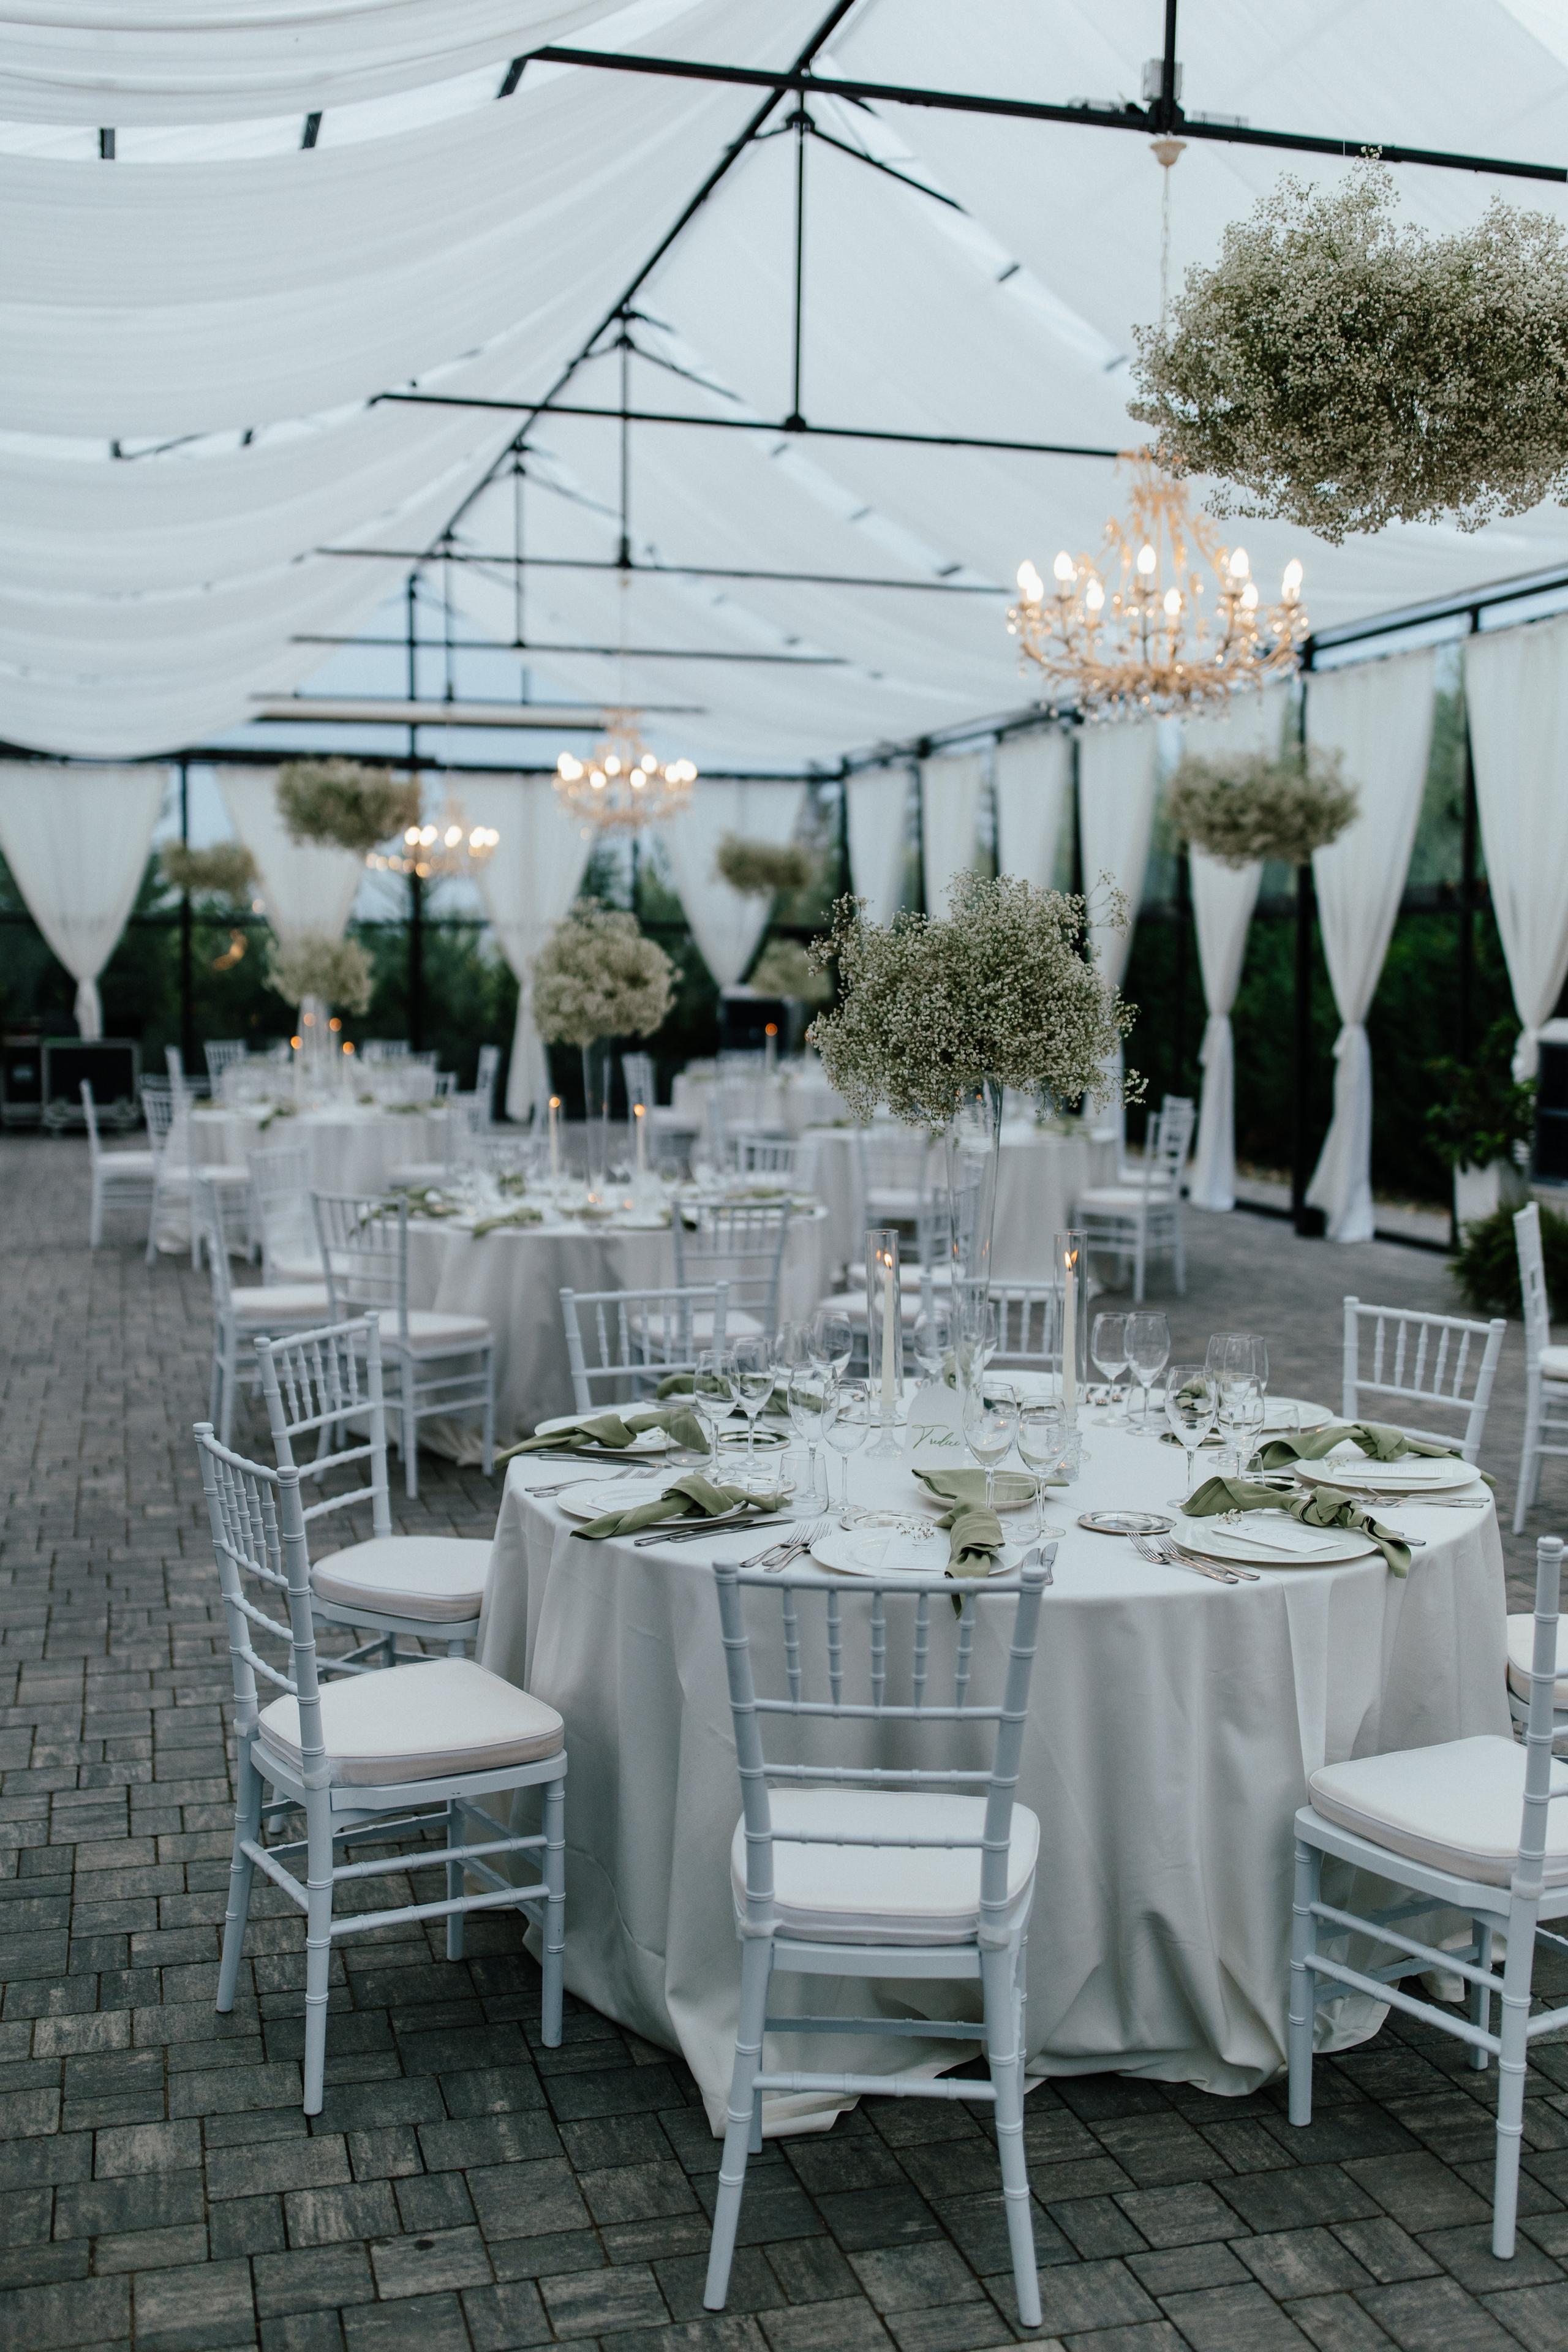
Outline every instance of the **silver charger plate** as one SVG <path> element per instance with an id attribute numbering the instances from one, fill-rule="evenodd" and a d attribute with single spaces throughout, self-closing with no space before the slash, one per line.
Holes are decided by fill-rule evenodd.
<path id="1" fill-rule="evenodd" d="M 1095 1510 L 1079 1515 L 1078 1524 L 1088 1531 L 1128 1538 L 1134 1534 L 1149 1535 L 1171 1531 L 1173 1525 L 1173 1517 L 1157 1512 L 1128 1510 Z"/>

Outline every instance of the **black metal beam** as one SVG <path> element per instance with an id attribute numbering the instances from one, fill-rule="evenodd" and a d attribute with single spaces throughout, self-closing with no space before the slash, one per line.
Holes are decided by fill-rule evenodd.
<path id="1" fill-rule="evenodd" d="M 813 667 L 849 667 L 848 657 L 822 654 L 773 653 L 667 648 L 526 641 L 508 642 L 487 638 L 467 640 L 450 637 L 445 640 L 446 649 L 500 653 L 584 656 L 618 658 L 624 651 L 626 658 Z M 403 639 L 385 636 L 297 633 L 289 641 L 295 644 L 380 648 L 402 651 Z"/>
<path id="2" fill-rule="evenodd" d="M 1315 631 L 1306 644 L 1313 656 L 1325 649 L 1375 639 L 1388 634 L 1445 619 L 1460 617 L 1554 591 L 1568 591 L 1568 565 L 1560 564 L 1533 572 L 1510 576 L 1481 587 L 1395 609 L 1389 613 Z"/>
<path id="3" fill-rule="evenodd" d="M 1406 146 L 1373 138 L 1343 139 L 1257 128 L 1244 123 L 1214 121 L 1184 113 L 1176 104 L 1103 106 L 1089 102 L 1064 104 L 816 74 L 801 67 L 781 70 L 710 64 L 686 59 L 584 50 L 552 45 L 533 53 L 543 60 L 595 68 L 770 89 L 776 99 L 790 91 L 997 117 L 1130 131 L 1144 136 L 1175 133 L 1191 140 L 1354 159 L 1373 151 L 1388 163 L 1408 163 L 1563 184 L 1568 182 L 1568 167 Z"/>
<path id="4" fill-rule="evenodd" d="M 531 426 L 542 415 L 605 419 L 621 425 L 629 421 L 710 429 L 779 435 L 790 438 L 809 436 L 929 446 L 1079 457 L 1116 462 L 1125 452 L 1111 447 L 1038 442 L 956 434 L 936 434 L 809 423 L 796 417 L 776 421 L 574 404 L 558 402 L 551 394 L 538 400 L 513 400 L 408 391 L 389 391 L 374 395 L 368 405 L 398 403 L 527 415 Z M 434 560 L 435 549 L 424 560 Z"/>
<path id="5" fill-rule="evenodd" d="M 986 583 L 798 572 L 762 568 L 727 567 L 635 561 L 626 568 L 614 560 L 453 551 L 443 558 L 453 563 L 518 570 L 537 569 L 616 572 L 625 569 L 641 574 L 795 584 L 879 589 L 1012 599 L 1016 591 Z M 425 560 L 419 551 L 321 547 L 312 551 L 316 555 L 353 560 L 377 560 L 416 564 Z"/>

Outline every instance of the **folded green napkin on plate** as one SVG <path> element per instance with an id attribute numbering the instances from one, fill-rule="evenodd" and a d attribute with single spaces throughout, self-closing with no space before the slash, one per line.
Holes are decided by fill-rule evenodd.
<path id="1" fill-rule="evenodd" d="M 452 1201 L 437 1188 L 421 1184 L 395 1188 L 387 1206 L 395 1211 L 399 1199 L 406 1201 L 410 1215 L 434 1219 L 450 1218 L 459 1213 L 459 1204 Z"/>
<path id="2" fill-rule="evenodd" d="M 1331 1486 L 1321 1486 L 1305 1492 L 1285 1493 L 1277 1487 L 1237 1476 L 1209 1476 L 1183 1505 L 1184 1516 L 1192 1518 L 1219 1515 L 1233 1509 L 1283 1511 L 1307 1528 L 1336 1528 L 1363 1534 L 1380 1549 L 1391 1572 L 1401 1579 L 1407 1575 L 1411 1556 L 1409 1547 L 1345 1493 Z"/>
<path id="3" fill-rule="evenodd" d="M 743 1509 L 761 1516 L 777 1511 L 785 1498 L 781 1490 L 761 1495 L 731 1484 L 716 1484 L 695 1470 L 675 1479 L 659 1496 L 605 1514 L 574 1529 L 574 1537 L 593 1541 L 632 1534 L 663 1522 L 692 1521 L 701 1517 L 719 1518 Z"/>
<path id="4" fill-rule="evenodd" d="M 1295 1460 L 1317 1461 L 1325 1457 L 1339 1444 L 1349 1440 L 1364 1456 L 1380 1463 L 1390 1463 L 1410 1456 L 1463 1459 L 1460 1444 L 1414 1437 L 1394 1426 L 1369 1422 L 1334 1423 L 1310 1432 L 1277 1433 L 1264 1438 L 1258 1450 L 1263 1465 L 1268 1468 L 1287 1467 Z"/>
<path id="5" fill-rule="evenodd" d="M 694 1414 L 687 1408 L 648 1406 L 622 1413 L 612 1409 L 579 1417 L 546 1433 L 538 1433 L 495 1454 L 497 1464 L 532 1451 L 574 1451 L 588 1454 L 625 1451 L 636 1437 L 651 1429 L 664 1430 L 679 1448 L 707 1452 L 707 1440 Z"/>
<path id="6" fill-rule="evenodd" d="M 689 1372 L 679 1372 L 668 1376 L 658 1383 L 656 1393 L 659 1400 L 674 1396 L 688 1396 L 693 1393 L 693 1375 Z M 788 1421 L 788 1402 L 775 1387 L 763 1408 L 761 1418 L 777 1417 Z"/>
<path id="7" fill-rule="evenodd" d="M 957 1578 L 982 1578 L 989 1575 L 1005 1539 L 997 1516 L 984 1505 L 984 1472 L 976 1468 L 950 1471 L 916 1469 L 913 1475 L 935 1498 L 949 1505 L 936 1521 L 950 1536 L 949 1573 Z"/>
<path id="8" fill-rule="evenodd" d="M 478 1239 L 498 1229 L 519 1229 L 536 1226 L 543 1223 L 543 1211 L 530 1203 L 522 1203 L 510 1210 L 496 1213 L 478 1221 L 472 1228 L 473 1236 Z"/>
<path id="9" fill-rule="evenodd" d="M 984 1470 L 976 1468 L 948 1469 L 913 1468 L 912 1475 L 935 1497 L 948 1504 L 984 1505 L 986 1489 Z M 1001 1470 L 996 1475 L 999 1489 L 1023 1496 L 1032 1492 L 1034 1474 Z M 1047 1477 L 1043 1483 L 1047 1486 L 1067 1485 L 1065 1477 Z"/>

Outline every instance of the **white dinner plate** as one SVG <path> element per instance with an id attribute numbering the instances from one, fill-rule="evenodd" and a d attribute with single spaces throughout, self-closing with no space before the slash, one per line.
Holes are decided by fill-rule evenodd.
<path id="1" fill-rule="evenodd" d="M 565 1517 L 585 1521 L 611 1511 L 624 1509 L 658 1497 L 669 1483 L 669 1472 L 666 1470 L 617 1480 L 614 1478 L 586 1482 L 574 1486 L 555 1498 Z"/>
<path id="2" fill-rule="evenodd" d="M 1220 1527 L 1214 1519 L 1177 1519 L 1173 1537 L 1184 1549 L 1221 1562 L 1231 1561 L 1256 1568 L 1325 1567 L 1350 1562 L 1376 1552 L 1377 1547 L 1364 1536 L 1352 1530 L 1306 1528 L 1285 1513 L 1263 1513 L 1238 1528 Z"/>
<path id="3" fill-rule="evenodd" d="M 1386 1464 L 1372 1461 L 1349 1444 L 1317 1461 L 1300 1461 L 1293 1465 L 1297 1476 L 1307 1484 L 1344 1484 L 1400 1496 L 1417 1497 L 1422 1492 L 1446 1492 L 1473 1485 L 1477 1478 L 1473 1466 L 1453 1456 L 1406 1456 Z"/>
<path id="4" fill-rule="evenodd" d="M 1325 1426 L 1335 1417 L 1328 1407 L 1311 1401 L 1284 1396 L 1270 1396 L 1266 1401 L 1265 1434 L 1276 1434 L 1295 1431 L 1309 1432 Z"/>
<path id="5" fill-rule="evenodd" d="M 951 1550 L 945 1531 L 933 1528 L 924 1539 L 898 1528 L 839 1528 L 835 1525 L 811 1545 L 811 1557 L 821 1565 L 852 1575 L 942 1575 L 947 1569 Z M 1022 1548 L 1007 1544 L 998 1556 L 994 1573 L 1005 1574 L 1016 1568 L 1023 1556 Z"/>

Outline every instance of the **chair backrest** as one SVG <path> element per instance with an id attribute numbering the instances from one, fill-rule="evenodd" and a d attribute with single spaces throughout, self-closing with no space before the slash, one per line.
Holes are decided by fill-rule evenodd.
<path id="1" fill-rule="evenodd" d="M 273 1280 L 272 1261 L 280 1256 L 296 1263 L 317 1258 L 318 1251 L 310 1202 L 310 1155 L 305 1145 L 288 1143 L 251 1152 L 248 1162 L 253 1200 L 254 1229 L 261 1242 L 264 1282 Z"/>
<path id="2" fill-rule="evenodd" d="M 220 1321 L 232 1312 L 233 1291 L 228 1240 L 224 1222 L 223 1207 L 215 1186 L 206 1179 L 194 1178 L 191 1185 L 189 1212 L 199 1246 L 205 1255 L 210 1275 L 215 1312 Z"/>
<path id="3" fill-rule="evenodd" d="M 176 1088 L 185 1084 L 185 1076 L 181 1048 L 170 1044 L 165 1049 L 165 1058 L 167 1073 L 171 1085 Z"/>
<path id="4" fill-rule="evenodd" d="M 434 1076 L 434 1099 L 447 1101 L 453 1097 L 456 1090 L 456 1072 L 436 1070 Z"/>
<path id="5" fill-rule="evenodd" d="M 363 1463 L 367 1465 L 364 1479 L 302 1507 L 302 1523 L 370 1504 L 374 1537 L 388 1537 L 393 1531 L 389 1500 L 379 1319 L 375 1314 L 285 1339 L 258 1340 L 257 1354 L 277 1465 L 298 1469 L 301 1478 L 320 1479 Z M 297 1464 L 294 1444 L 313 1436 L 318 1441 L 314 1458 Z M 350 1419 L 367 1422 L 369 1433 L 363 1441 L 342 1442 L 353 1434 L 343 1425 Z"/>
<path id="6" fill-rule="evenodd" d="M 408 1040 L 390 1040 L 382 1039 L 365 1041 L 360 1048 L 362 1058 L 370 1063 L 382 1063 L 402 1058 L 409 1055 L 410 1047 Z"/>
<path id="7" fill-rule="evenodd" d="M 225 1607 L 234 1682 L 237 1738 L 242 1741 L 252 1736 L 260 1708 L 257 1677 L 298 1699 L 304 1782 L 311 1788 L 325 1786 L 328 1778 L 321 1727 L 308 1558 L 297 1468 L 268 1469 L 220 1445 L 209 1423 L 197 1423 L 194 1432 Z M 281 1647 L 289 1662 L 282 1667 L 257 1646 L 269 1635 Z M 285 1610 L 287 1622 L 268 1611 Z"/>
<path id="8" fill-rule="evenodd" d="M 1364 1305 L 1349 1295 L 1343 1300 L 1343 1369 L 1342 1412 L 1347 1421 L 1364 1417 L 1366 1399 L 1394 1399 L 1402 1404 L 1434 1404 L 1466 1417 L 1460 1450 L 1465 1460 L 1476 1464 L 1507 1323 L 1500 1318 L 1486 1323 L 1439 1314 Z M 1456 1432 L 1415 1427 L 1401 1420 L 1408 1433 L 1452 1444 Z M 1371 1339 L 1371 1362 L 1366 1372 L 1360 1368 L 1363 1331 Z"/>
<path id="9" fill-rule="evenodd" d="M 247 1052 L 246 1041 L 242 1039 L 214 1039 L 204 1042 L 204 1053 L 209 1081 L 215 1093 L 219 1089 L 223 1072 L 231 1066 L 244 1061 Z"/>
<path id="10" fill-rule="evenodd" d="M 910 1192 L 923 1200 L 930 1188 L 932 1149 L 927 1137 L 890 1128 L 856 1128 L 855 1141 L 863 1196 L 867 1198 L 873 1190 Z"/>
<path id="11" fill-rule="evenodd" d="M 668 1373 L 695 1371 L 698 1353 L 724 1345 L 729 1286 L 721 1281 L 710 1285 L 649 1290 L 584 1293 L 563 1286 L 560 1294 L 575 1410 L 580 1412 L 615 1403 L 645 1401 Z"/>
<path id="12" fill-rule="evenodd" d="M 1165 1096 L 1144 1150 L 1144 1179 L 1146 1189 L 1164 1192 L 1178 1192 L 1193 1139 L 1196 1108 L 1191 1098 Z"/>
<path id="13" fill-rule="evenodd" d="M 329 1294 L 330 1320 L 334 1324 L 349 1320 L 374 1307 L 388 1319 L 396 1339 L 407 1339 L 407 1255 L 408 1205 L 406 1196 L 313 1192 L 310 1199 Z"/>
<path id="14" fill-rule="evenodd" d="M 768 1933 L 773 1922 L 773 1843 L 878 1846 L 912 1852 L 929 1846 L 981 1850 L 980 1940 L 1001 1940 L 1006 1910 L 1011 1815 L 1028 1702 L 1042 1590 L 1057 1547 L 1052 1543 L 1036 1568 L 1010 1578 L 957 1583 L 943 1576 L 858 1579 L 849 1591 L 814 1572 L 759 1571 L 720 1563 L 715 1571 L 742 1796 L 747 1874 L 746 1932 Z M 778 1830 L 773 1822 L 770 1782 L 927 1790 L 942 1785 L 984 1797 L 984 1827 L 972 1838 L 911 1833 L 894 1839 L 832 1828 L 815 1833 Z M 763 1728 L 772 1717 L 822 1723 L 994 1726 L 989 1764 L 952 1769 L 798 1763 L 799 1737 L 789 1738 L 789 1761 L 770 1753 Z M 758 1696 L 743 1593 L 748 1588 L 776 1596 L 782 1612 L 783 1694 Z M 973 1695 L 974 1639 L 982 1611 L 1010 1600 L 1014 1609 L 998 1698 L 976 1700 Z M 984 1662 L 987 1682 L 1000 1662 L 994 1646 Z M 940 1655 L 952 1640 L 951 1664 Z"/>
<path id="15" fill-rule="evenodd" d="M 756 1136 L 742 1136 L 735 1139 L 732 1149 L 732 1166 L 741 1173 L 773 1173 L 795 1179 L 798 1157 L 798 1143 L 789 1139 Z"/>
<path id="16" fill-rule="evenodd" d="M 1538 1370 L 1542 1351 L 1551 1341 L 1551 1307 L 1546 1286 L 1538 1204 L 1533 1201 L 1515 1213 L 1513 1220 L 1521 1284 L 1528 1370 L 1532 1376 Z"/>
<path id="17" fill-rule="evenodd" d="M 179 1118 L 186 1108 L 183 1093 L 175 1089 L 169 1080 L 143 1076 L 140 1081 L 142 1108 L 151 1146 L 155 1157 L 161 1157 Z"/>
<path id="18" fill-rule="evenodd" d="M 95 1168 L 102 1155 L 97 1119 L 95 1100 L 90 1082 L 82 1080 L 79 1088 L 89 1149 L 89 1165 Z"/>
<path id="19" fill-rule="evenodd" d="M 500 1047 L 492 1042 L 479 1046 L 477 1066 L 474 1092 L 483 1107 L 484 1118 L 487 1124 L 493 1121 L 495 1091 L 500 1065 Z"/>
<path id="20" fill-rule="evenodd" d="M 1544 1537 L 1538 1539 L 1534 1626 L 1525 1737 L 1526 1766 L 1519 1855 L 1511 1892 L 1530 1903 L 1529 1922 L 1533 1928 L 1535 1903 L 1539 1900 L 1549 1821 L 1550 1785 L 1553 1761 L 1553 1737 L 1562 1735 L 1554 1721 L 1563 1542 L 1559 1538 Z"/>
<path id="21" fill-rule="evenodd" d="M 781 1268 L 791 1211 L 790 1203 L 768 1205 L 718 1202 L 699 1206 L 695 1228 L 688 1227 L 678 1210 L 672 1231 L 677 1286 L 683 1288 L 725 1281 L 728 1286 L 730 1308 L 759 1319 L 767 1330 L 774 1329 Z"/>
<path id="22" fill-rule="evenodd" d="M 997 1345 L 989 1365 L 991 1370 L 1037 1366 L 1059 1372 L 1061 1349 L 1061 1292 L 1058 1284 L 1047 1283 L 991 1284 L 990 1295 L 996 1310 Z"/>

